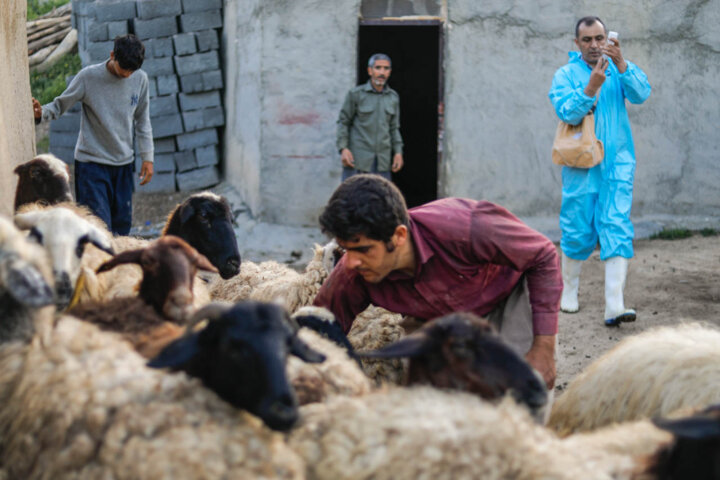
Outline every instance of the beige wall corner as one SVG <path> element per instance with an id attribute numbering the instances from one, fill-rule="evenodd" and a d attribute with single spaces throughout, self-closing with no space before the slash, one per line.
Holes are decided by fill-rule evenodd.
<path id="1" fill-rule="evenodd" d="M 34 134 L 34 124 L 32 114 L 26 34 L 26 18 L 27 4 L 25 0 L 0 0 L 0 56 L 3 60 L 3 65 L 0 69 L 0 124 L 0 214 L 8 215 L 12 214 L 13 200 L 16 180 L 13 170 L 17 165 L 31 159 L 35 153 Z"/>

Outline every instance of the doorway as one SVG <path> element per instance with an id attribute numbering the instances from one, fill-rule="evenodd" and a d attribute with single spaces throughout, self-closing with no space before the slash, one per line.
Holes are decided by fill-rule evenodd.
<path id="1" fill-rule="evenodd" d="M 404 143 L 403 154 L 405 165 L 401 171 L 393 174 L 393 180 L 403 194 L 409 208 L 437 199 L 438 168 L 441 160 L 438 141 L 442 128 L 441 25 L 440 21 L 362 21 L 359 28 L 358 45 L 358 85 L 368 81 L 367 62 L 373 53 L 386 53 L 392 60 L 392 71 L 389 81 L 389 86 L 399 93 L 400 101 L 400 130 Z"/>

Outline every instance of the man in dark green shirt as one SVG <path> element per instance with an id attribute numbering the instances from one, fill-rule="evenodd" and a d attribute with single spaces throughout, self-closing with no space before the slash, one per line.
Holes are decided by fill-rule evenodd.
<path id="1" fill-rule="evenodd" d="M 376 173 L 391 181 L 391 172 L 398 172 L 403 166 L 402 148 L 403 144 L 399 129 L 399 95 L 386 84 L 391 72 L 391 60 L 387 55 L 378 53 L 370 57 L 368 64 L 368 73 L 370 77 L 367 83 L 351 89 L 347 94 L 337 122 L 337 147 L 341 155 L 343 170 L 342 181 L 357 173 Z"/>

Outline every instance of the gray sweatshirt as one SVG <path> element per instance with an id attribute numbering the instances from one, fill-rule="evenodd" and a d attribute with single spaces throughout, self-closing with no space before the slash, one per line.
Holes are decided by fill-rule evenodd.
<path id="1" fill-rule="evenodd" d="M 118 166 L 133 162 L 133 131 L 136 137 L 138 152 L 143 161 L 153 162 L 153 140 L 149 112 L 148 76 L 143 70 L 137 70 L 129 78 L 120 78 L 109 72 L 104 62 L 83 68 L 73 79 L 65 91 L 51 102 L 42 107 L 42 117 L 43 121 L 56 119 L 70 108 L 77 102 L 81 102 L 81 114 L 80 131 L 75 150 L 75 160 Z"/>

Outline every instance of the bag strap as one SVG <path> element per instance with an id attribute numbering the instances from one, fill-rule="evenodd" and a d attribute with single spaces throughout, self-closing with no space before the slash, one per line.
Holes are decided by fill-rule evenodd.
<path id="1" fill-rule="evenodd" d="M 593 105 L 589 111 L 588 114 L 594 114 L 599 99 L 600 93 L 602 89 L 602 85 L 598 90 L 595 101 Z"/>

